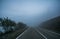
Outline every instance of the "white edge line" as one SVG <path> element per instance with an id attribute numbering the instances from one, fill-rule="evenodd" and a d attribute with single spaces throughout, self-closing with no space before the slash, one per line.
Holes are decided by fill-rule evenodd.
<path id="1" fill-rule="evenodd" d="M 53 33 L 59 35 L 60 35 L 60 34 L 52 31 L 50 31 L 46 29 L 43 30 L 50 32 L 51 33 Z"/>
<path id="2" fill-rule="evenodd" d="M 26 30 L 15 39 L 17 39 L 23 35 L 29 28 Z"/>
<path id="3" fill-rule="evenodd" d="M 60 35 L 60 34 L 52 31 L 47 31 L 53 33 L 54 33 L 58 35 Z"/>
<path id="4" fill-rule="evenodd" d="M 41 33 L 41 32 L 36 29 L 36 31 L 40 34 L 46 39 L 48 38 Z"/>

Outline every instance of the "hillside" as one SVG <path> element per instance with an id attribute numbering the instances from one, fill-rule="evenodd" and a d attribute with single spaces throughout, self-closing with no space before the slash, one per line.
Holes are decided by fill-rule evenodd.
<path id="1" fill-rule="evenodd" d="M 58 17 L 56 17 L 52 19 L 46 21 L 40 24 L 39 27 L 47 29 L 60 33 L 60 16 Z"/>

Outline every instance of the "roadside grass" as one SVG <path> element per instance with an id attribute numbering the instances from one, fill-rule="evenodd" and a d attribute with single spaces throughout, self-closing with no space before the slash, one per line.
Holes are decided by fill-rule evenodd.
<path id="1" fill-rule="evenodd" d="M 18 36 L 28 28 L 23 28 L 25 29 L 19 29 L 15 31 L 11 32 L 8 33 L 2 36 L 0 36 L 0 39 L 16 39 L 17 35 Z"/>

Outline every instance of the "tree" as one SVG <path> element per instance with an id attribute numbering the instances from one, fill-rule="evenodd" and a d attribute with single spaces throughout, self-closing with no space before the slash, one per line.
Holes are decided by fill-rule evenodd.
<path id="1" fill-rule="evenodd" d="M 0 18 L 0 22 L 4 19 Z"/>
<path id="2" fill-rule="evenodd" d="M 0 25 L 2 25 L 2 23 L 3 19 L 1 17 L 0 19 Z"/>
<path id="3" fill-rule="evenodd" d="M 2 22 L 2 25 L 5 26 L 16 26 L 16 23 L 13 21 L 9 19 L 7 18 L 9 17 L 5 18 L 4 18 Z"/>
<path id="4" fill-rule="evenodd" d="M 19 28 L 23 28 L 27 25 L 21 22 L 18 22 L 17 25 Z"/>

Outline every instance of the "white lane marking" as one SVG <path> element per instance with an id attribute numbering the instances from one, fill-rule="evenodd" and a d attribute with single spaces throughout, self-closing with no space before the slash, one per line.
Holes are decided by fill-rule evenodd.
<path id="1" fill-rule="evenodd" d="M 41 32 L 36 29 L 35 29 L 38 33 L 42 35 L 45 39 L 46 39 L 48 38 L 41 33 Z"/>
<path id="2" fill-rule="evenodd" d="M 28 29 L 31 29 L 29 28 L 26 30 L 15 39 L 19 39 L 25 32 L 27 32 Z"/>
<path id="3" fill-rule="evenodd" d="M 47 29 L 47 31 L 55 34 L 60 35 L 60 34 L 56 33 L 57 32 L 49 31 Z"/>
<path id="4" fill-rule="evenodd" d="M 41 29 L 49 32 L 55 34 L 60 35 L 60 34 L 49 30 L 45 29 L 42 29 L 41 27 Z"/>

